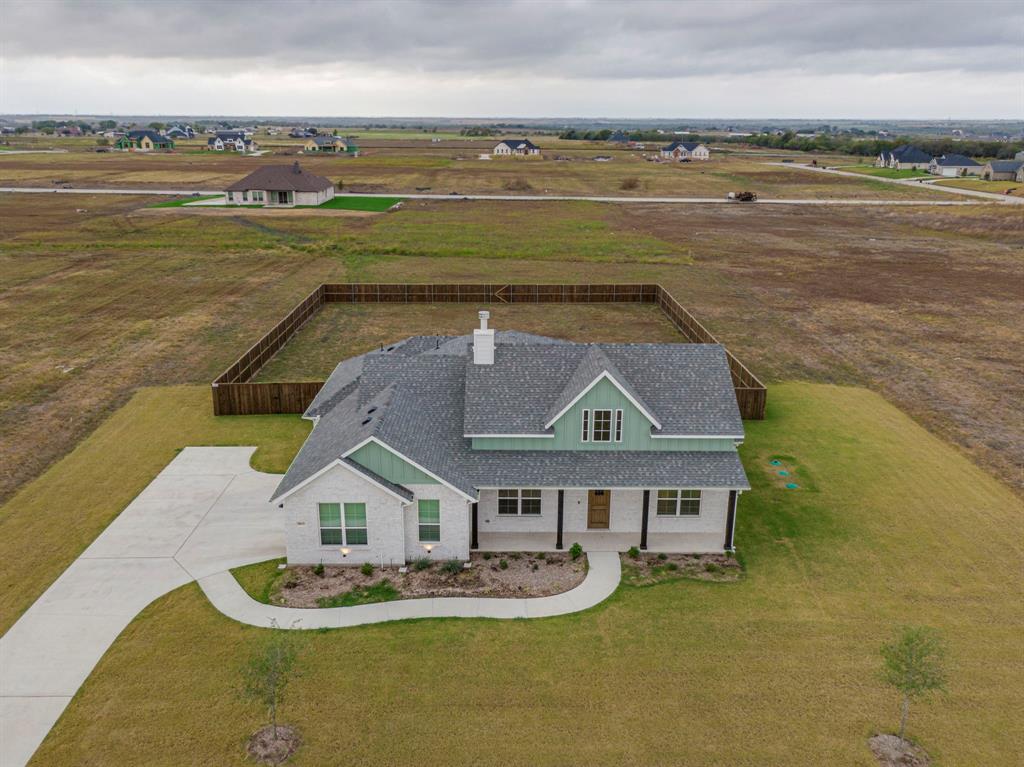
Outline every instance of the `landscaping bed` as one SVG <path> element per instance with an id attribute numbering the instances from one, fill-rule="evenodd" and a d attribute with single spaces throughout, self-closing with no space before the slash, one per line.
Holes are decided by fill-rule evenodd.
<path id="1" fill-rule="evenodd" d="M 567 553 L 511 553 L 473 552 L 467 569 L 460 560 L 440 561 L 418 560 L 410 564 L 404 573 L 397 568 L 382 569 L 375 566 L 299 566 L 278 569 L 279 560 L 238 568 L 231 572 L 251 597 L 264 603 L 298 608 L 337 607 L 405 599 L 437 597 L 477 597 L 524 598 L 548 596 L 568 591 L 581 583 L 586 575 L 586 558 L 582 556 L 575 560 Z"/>
<path id="2" fill-rule="evenodd" d="M 706 581 L 731 582 L 737 581 L 742 573 L 742 567 L 734 557 L 726 554 L 672 554 L 631 551 L 620 555 L 622 564 L 622 581 L 629 585 L 642 586 L 681 578 L 694 579 Z"/>

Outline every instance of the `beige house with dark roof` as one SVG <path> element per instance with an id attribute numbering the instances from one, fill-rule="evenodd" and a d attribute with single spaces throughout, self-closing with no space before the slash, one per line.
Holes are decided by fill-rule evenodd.
<path id="1" fill-rule="evenodd" d="M 335 194 L 334 184 L 329 179 L 304 171 L 296 161 L 291 166 L 279 165 L 262 167 L 228 187 L 226 191 L 226 204 L 231 205 L 261 205 L 271 207 L 317 206 L 333 198 Z"/>

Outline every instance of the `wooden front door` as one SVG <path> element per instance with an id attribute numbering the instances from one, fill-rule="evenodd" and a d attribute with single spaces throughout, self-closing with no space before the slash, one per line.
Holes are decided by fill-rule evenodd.
<path id="1" fill-rule="evenodd" d="M 590 490 L 588 497 L 588 529 L 608 529 L 610 516 L 610 491 L 606 490 Z"/>

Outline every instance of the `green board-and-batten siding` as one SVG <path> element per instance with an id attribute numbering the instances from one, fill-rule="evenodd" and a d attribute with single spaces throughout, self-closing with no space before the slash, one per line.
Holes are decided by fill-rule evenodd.
<path id="1" fill-rule="evenodd" d="M 732 438 L 723 439 L 703 438 L 695 439 L 651 438 L 651 423 L 614 384 L 604 378 L 567 411 L 553 426 L 554 436 L 549 438 L 509 437 L 473 437 L 472 444 L 474 449 L 488 450 L 616 450 L 657 451 L 698 451 L 735 450 L 735 442 Z M 613 411 L 613 442 L 582 442 L 582 413 L 584 409 L 609 409 Z M 623 442 L 614 442 L 614 410 L 623 410 Z"/>
<path id="2" fill-rule="evenodd" d="M 370 442 L 349 455 L 350 459 L 390 481 L 399 484 L 439 484 L 436 480 L 409 463 L 393 452 L 375 442 Z"/>

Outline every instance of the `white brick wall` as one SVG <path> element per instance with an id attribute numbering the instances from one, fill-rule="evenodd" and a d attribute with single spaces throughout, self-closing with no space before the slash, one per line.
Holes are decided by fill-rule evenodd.
<path id="1" fill-rule="evenodd" d="M 452 559 L 468 560 L 470 548 L 471 508 L 466 499 L 443 485 L 437 484 L 418 485 L 409 484 L 404 485 L 415 494 L 416 499 L 436 499 L 440 501 L 441 519 L 441 543 L 433 543 L 430 558 L 437 561 Z M 405 555 L 409 562 L 426 556 L 426 551 L 419 540 L 418 517 L 418 505 L 415 501 L 404 511 Z"/>

